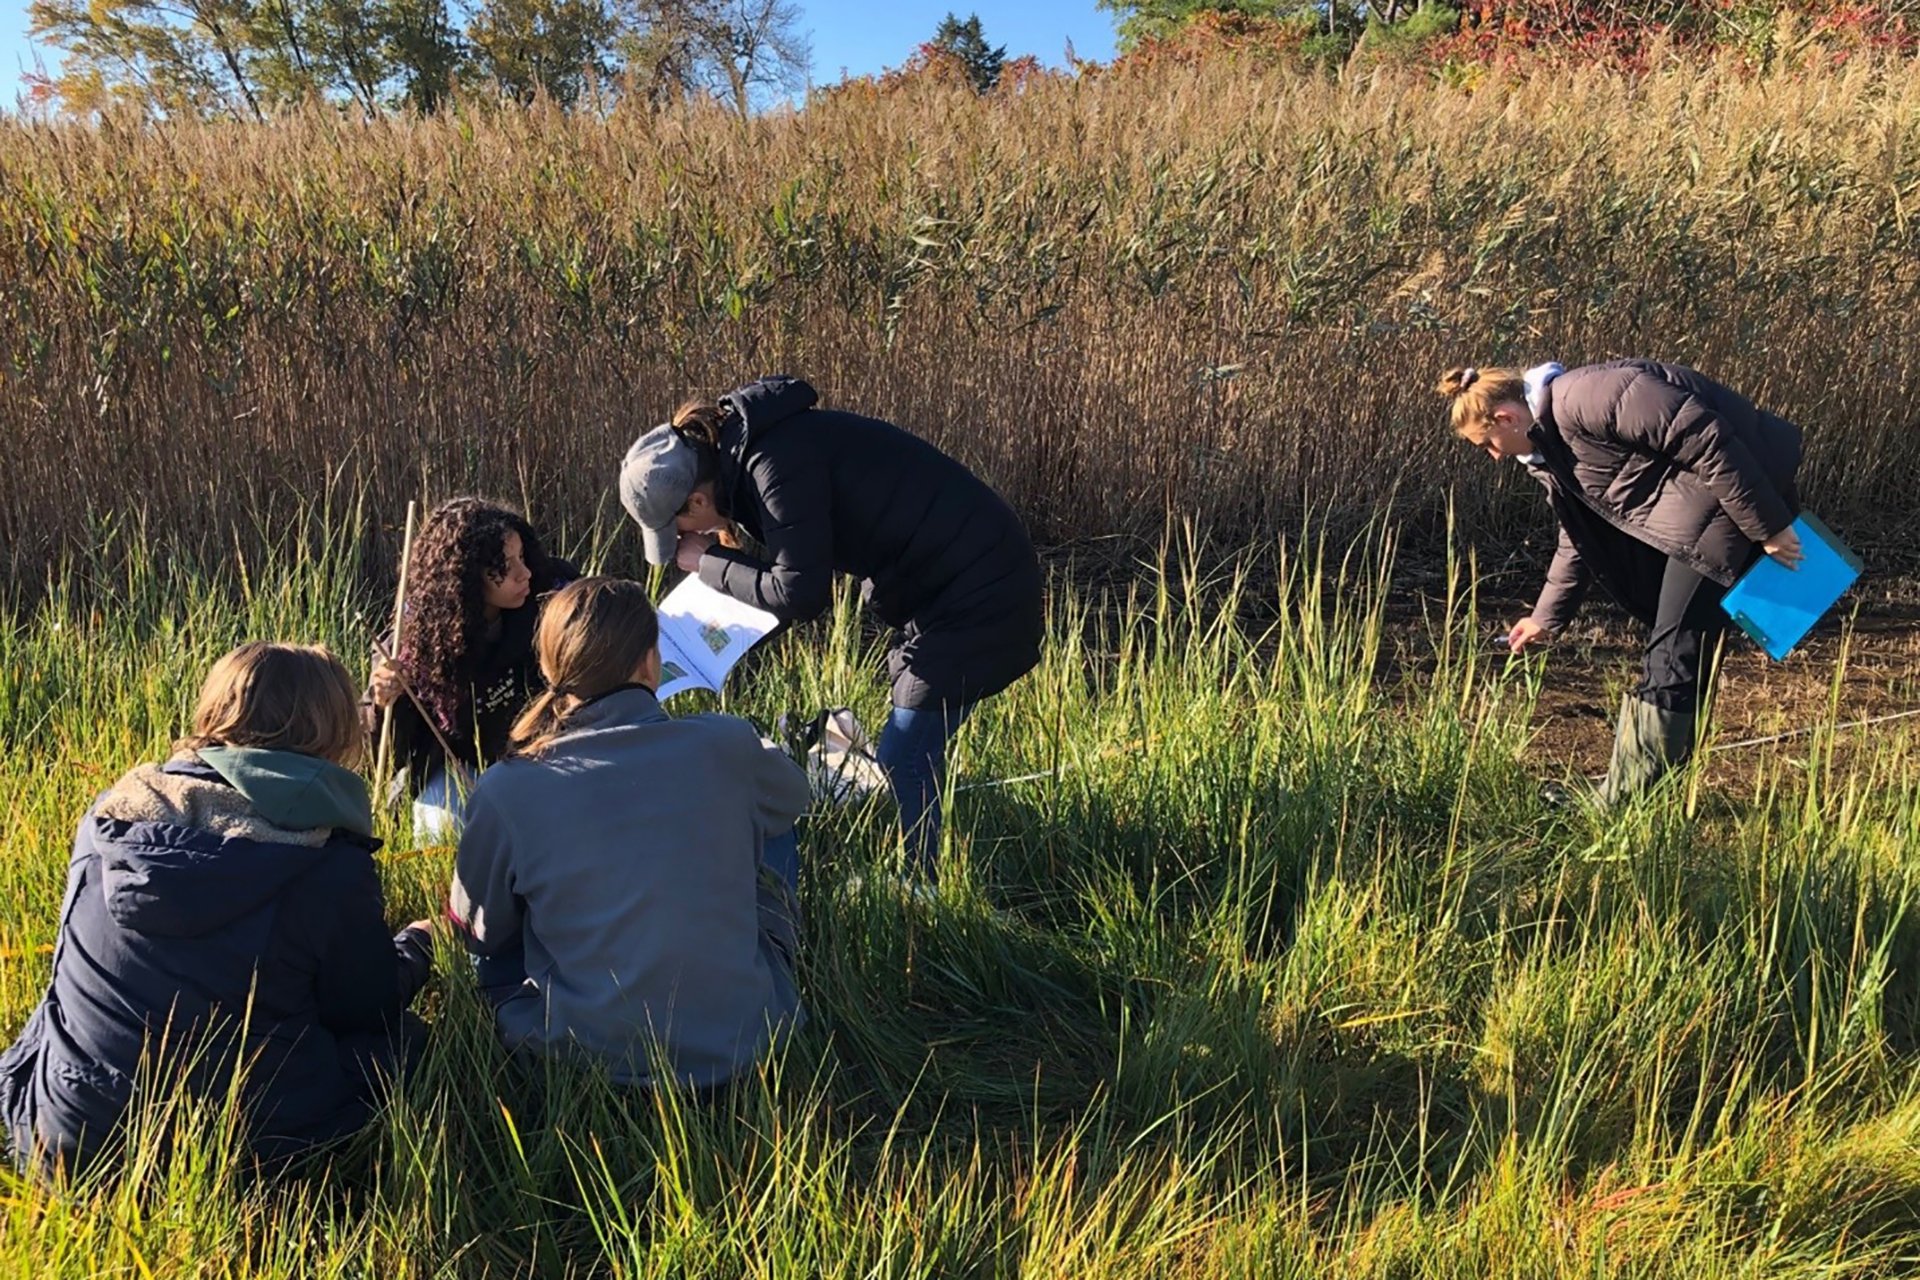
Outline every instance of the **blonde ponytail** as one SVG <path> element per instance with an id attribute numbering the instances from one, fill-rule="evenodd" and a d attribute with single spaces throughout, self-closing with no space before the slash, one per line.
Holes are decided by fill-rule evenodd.
<path id="1" fill-rule="evenodd" d="M 1451 402 L 1451 425 L 1456 434 L 1476 445 L 1484 444 L 1496 409 L 1507 403 L 1525 403 L 1526 391 L 1523 373 L 1517 370 L 1503 367 L 1481 368 L 1466 366 L 1452 369 L 1443 375 L 1436 387 L 1437 393 Z"/>
<path id="2" fill-rule="evenodd" d="M 516 720 L 510 733 L 510 749 L 514 754 L 538 755 L 564 730 L 567 718 L 580 706 L 580 700 L 569 694 L 559 694 L 549 689 L 541 692 Z"/>

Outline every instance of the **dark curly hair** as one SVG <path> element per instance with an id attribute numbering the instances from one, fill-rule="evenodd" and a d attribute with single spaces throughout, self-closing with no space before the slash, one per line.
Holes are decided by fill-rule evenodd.
<path id="1" fill-rule="evenodd" d="M 399 662 L 424 707 L 445 733 L 456 733 L 458 714 L 471 693 L 477 659 L 485 644 L 484 594 L 487 574 L 506 574 L 505 536 L 510 532 L 520 535 L 524 558 L 538 592 L 550 577 L 546 556 L 535 531 L 520 513 L 508 506 L 480 498 L 461 497 L 443 503 L 431 513 L 414 541 L 408 567 L 406 618 Z"/>

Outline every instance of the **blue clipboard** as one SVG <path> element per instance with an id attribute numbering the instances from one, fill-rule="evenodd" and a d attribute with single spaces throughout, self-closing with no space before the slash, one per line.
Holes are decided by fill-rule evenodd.
<path id="1" fill-rule="evenodd" d="M 1765 555 L 1725 594 L 1721 605 L 1737 625 L 1774 660 L 1784 660 L 1812 628 L 1858 578 L 1864 567 L 1858 556 L 1814 516 L 1802 515 L 1792 525 L 1800 540 L 1804 559 L 1797 569 L 1789 570 Z"/>

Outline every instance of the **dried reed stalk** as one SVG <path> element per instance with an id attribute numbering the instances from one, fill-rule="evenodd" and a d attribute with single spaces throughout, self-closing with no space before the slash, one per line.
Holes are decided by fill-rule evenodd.
<path id="1" fill-rule="evenodd" d="M 359 124 L 316 110 L 257 127 L 109 119 L 93 127 L 0 122 L 0 436 L 11 462 L 0 521 L 21 584 L 42 580 L 41 561 L 95 540 L 104 519 L 137 515 L 149 537 L 217 545 L 258 538 L 336 469 L 378 510 L 423 491 L 524 493 L 545 525 L 578 527 L 610 510 L 611 465 L 631 436 L 684 397 L 776 369 L 809 376 L 832 404 L 895 418 L 957 454 L 1009 494 L 1044 539 L 1157 531 L 1170 508 L 1239 543 L 1294 528 L 1309 515 L 1356 522 L 1387 504 L 1434 537 L 1450 495 L 1464 531 L 1515 539 L 1543 528 L 1537 497 L 1449 440 L 1429 384 L 1445 364 L 1650 354 L 1698 365 L 1809 428 L 1803 493 L 1854 538 L 1900 531 L 1920 485 L 1910 388 L 1920 384 L 1920 222 L 1920 66 L 1862 63 L 1754 76 L 1679 64 L 1636 80 L 1595 68 L 1454 88 L 1414 74 L 1339 81 L 1233 64 L 1037 84 L 1002 100 L 925 85 L 887 96 L 843 95 L 747 126 L 697 106 L 572 117 L 535 107 Z"/>

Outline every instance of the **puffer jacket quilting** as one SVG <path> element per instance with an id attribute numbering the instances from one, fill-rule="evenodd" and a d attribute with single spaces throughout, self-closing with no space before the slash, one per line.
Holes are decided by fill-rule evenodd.
<path id="1" fill-rule="evenodd" d="M 1536 471 L 1556 495 L 1561 538 L 1533 617 L 1551 630 L 1560 629 L 1574 612 L 1596 565 L 1614 554 L 1607 532 L 1621 533 L 1683 563 L 1720 585 L 1731 585 L 1751 562 L 1757 546 L 1790 524 L 1798 511 L 1795 478 L 1802 452 L 1802 432 L 1789 421 L 1757 410 L 1749 400 L 1690 369 L 1643 360 L 1624 360 L 1570 370 L 1544 388 L 1533 434 L 1544 460 Z M 1599 520 L 1570 518 L 1565 504 L 1575 502 Z"/>
<path id="2" fill-rule="evenodd" d="M 770 553 L 767 561 L 722 546 L 709 550 L 700 568 L 707 585 L 792 622 L 812 618 L 827 607 L 836 571 L 870 583 L 868 603 L 880 620 L 899 630 L 888 656 L 894 705 L 915 708 L 972 701 L 1001 691 L 1038 662 L 1043 625 L 1041 568 L 1025 527 L 1003 498 L 966 468 L 926 441 L 889 423 L 850 413 L 817 409 L 814 389 L 796 378 L 767 378 L 726 396 L 731 413 L 723 435 L 719 491 L 729 515 Z"/>

